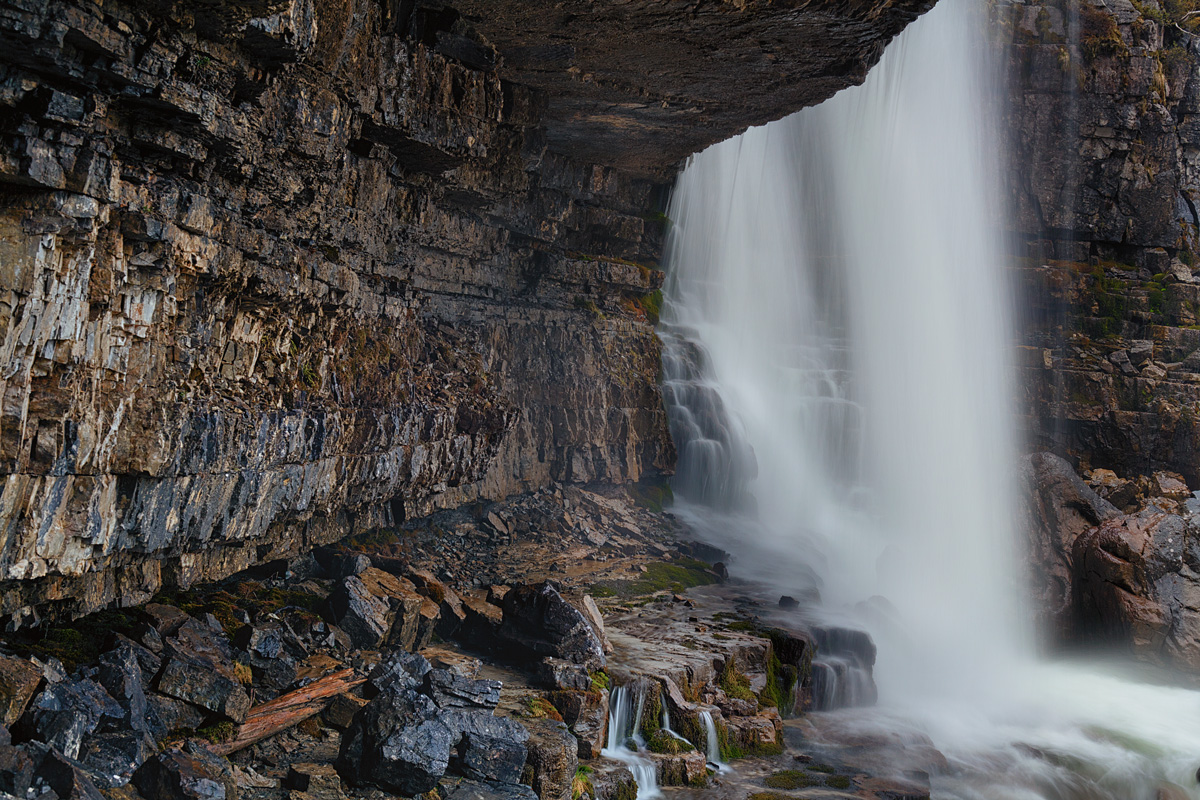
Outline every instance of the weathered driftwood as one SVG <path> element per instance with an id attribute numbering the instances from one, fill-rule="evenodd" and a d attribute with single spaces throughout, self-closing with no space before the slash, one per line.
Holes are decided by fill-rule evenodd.
<path id="1" fill-rule="evenodd" d="M 244 723 L 240 727 L 236 736 L 232 741 L 218 745 L 213 749 L 222 754 L 229 754 L 296 725 L 322 711 L 330 699 L 351 689 L 364 682 L 364 678 L 357 677 L 353 669 L 347 668 L 321 678 L 301 688 L 285 694 L 259 706 L 251 708 Z"/>

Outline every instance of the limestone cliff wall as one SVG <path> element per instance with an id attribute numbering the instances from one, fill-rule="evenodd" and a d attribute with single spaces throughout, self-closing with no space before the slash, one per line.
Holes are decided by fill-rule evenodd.
<path id="1" fill-rule="evenodd" d="M 1166 468 L 1179 471 L 1200 487 L 1200 240 L 1200 49 L 1191 22 L 1177 23 L 1187 9 L 1121 0 L 1058 2 L 1031 1 L 1008 5 L 1001 14 L 1012 42 L 1009 54 L 1011 155 L 1009 181 L 1018 249 L 1024 397 L 1035 449 L 1053 449 L 1084 467 L 1107 467 L 1129 475 Z"/>
<path id="2" fill-rule="evenodd" d="M 0 613 L 17 626 L 46 614 L 145 601 L 163 586 L 188 586 L 350 534 L 477 499 L 495 498 L 555 481 L 631 481 L 672 469 L 673 453 L 657 387 L 658 345 L 652 327 L 664 225 L 659 209 L 677 161 L 700 147 L 824 97 L 863 76 L 888 39 L 928 6 L 928 2 L 632 2 L 604 9 L 587 2 L 439 2 L 404 0 L 216 0 L 199 4 L 153 0 L 0 0 Z"/>

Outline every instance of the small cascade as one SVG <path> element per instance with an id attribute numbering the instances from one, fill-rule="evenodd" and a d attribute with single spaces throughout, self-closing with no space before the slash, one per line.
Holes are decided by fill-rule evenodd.
<path id="1" fill-rule="evenodd" d="M 877 691 L 873 676 L 873 667 L 876 656 L 875 646 L 869 635 L 859 630 L 837 627 L 818 627 L 813 630 L 817 645 L 817 654 L 812 663 L 812 711 L 824 711 L 873 705 L 877 699 Z"/>
<path id="2" fill-rule="evenodd" d="M 636 681 L 628 686 L 616 687 L 612 693 L 610 703 L 610 715 L 607 742 L 602 751 L 603 756 L 623 763 L 631 771 L 638 786 L 637 800 L 650 800 L 661 797 L 654 764 L 638 751 L 646 745 L 639 731 L 646 698 L 647 687 L 644 681 Z"/>
<path id="3" fill-rule="evenodd" d="M 705 710 L 700 712 L 699 719 L 705 730 L 706 742 L 706 760 L 717 768 L 718 772 L 724 772 L 729 768 L 721 758 L 719 741 L 716 727 L 711 713 Z"/>

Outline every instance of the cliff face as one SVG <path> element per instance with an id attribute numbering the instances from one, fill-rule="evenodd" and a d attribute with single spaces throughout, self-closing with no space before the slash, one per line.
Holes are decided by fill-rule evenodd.
<path id="1" fill-rule="evenodd" d="M 1080 3 L 1029 2 L 1012 5 L 1010 67 L 1012 151 L 1010 181 L 1021 263 L 1019 271 L 1025 401 L 1036 446 L 1065 454 L 1084 467 L 1109 467 L 1127 476 L 1165 468 L 1182 472 L 1193 486 L 1200 486 L 1200 289 L 1200 237 L 1200 82 L 1196 38 L 1155 2 L 1135 6 L 1127 0 Z"/>
<path id="2" fill-rule="evenodd" d="M 928 3 L 630 3 L 605 11 L 586 3 L 467 2 L 226 0 L 209 3 L 0 1 L 0 363 L 0 569 L 0 610 L 11 626 L 31 623 L 47 610 L 74 612 L 145 601 L 164 585 L 185 587 L 350 534 L 478 499 L 492 499 L 552 482 L 631 481 L 671 469 L 673 453 L 657 388 L 658 344 L 651 328 L 664 226 L 656 211 L 676 161 L 697 148 L 814 101 L 860 78 L 886 42 Z"/>

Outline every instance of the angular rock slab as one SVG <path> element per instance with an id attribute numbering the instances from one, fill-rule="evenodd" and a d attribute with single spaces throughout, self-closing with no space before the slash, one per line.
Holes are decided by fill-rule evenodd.
<path id="1" fill-rule="evenodd" d="M 540 584 L 519 586 L 509 591 L 503 599 L 503 623 L 499 632 L 502 638 L 524 648 L 538 657 L 552 656 L 595 669 L 603 668 L 605 664 L 603 644 L 586 614 L 567 601 L 548 581 Z"/>
<path id="2" fill-rule="evenodd" d="M 133 784 L 145 798 L 157 800 L 236 800 L 238 796 L 236 780 L 229 763 L 223 758 L 199 745 L 190 742 L 182 748 L 174 747 L 167 749 L 145 763 L 133 776 Z"/>
<path id="3" fill-rule="evenodd" d="M 354 785 L 370 784 L 408 797 L 421 794 L 434 788 L 449 766 L 452 747 L 458 735 L 439 718 L 439 710 L 430 699 L 408 688 L 389 687 L 368 703 L 356 716 L 343 736 L 340 751 L 335 765 L 341 776 Z"/>
<path id="4" fill-rule="evenodd" d="M 0 722 L 9 726 L 18 720 L 35 693 L 43 678 L 42 670 L 26 659 L 8 656 L 0 656 Z"/>
<path id="5" fill-rule="evenodd" d="M 243 722 L 250 707 L 250 700 L 235 671 L 232 651 L 227 641 L 212 629 L 190 618 L 180 626 L 175 635 L 164 640 L 164 665 L 157 681 L 157 690 L 164 694 L 222 715 L 237 723 Z"/>

